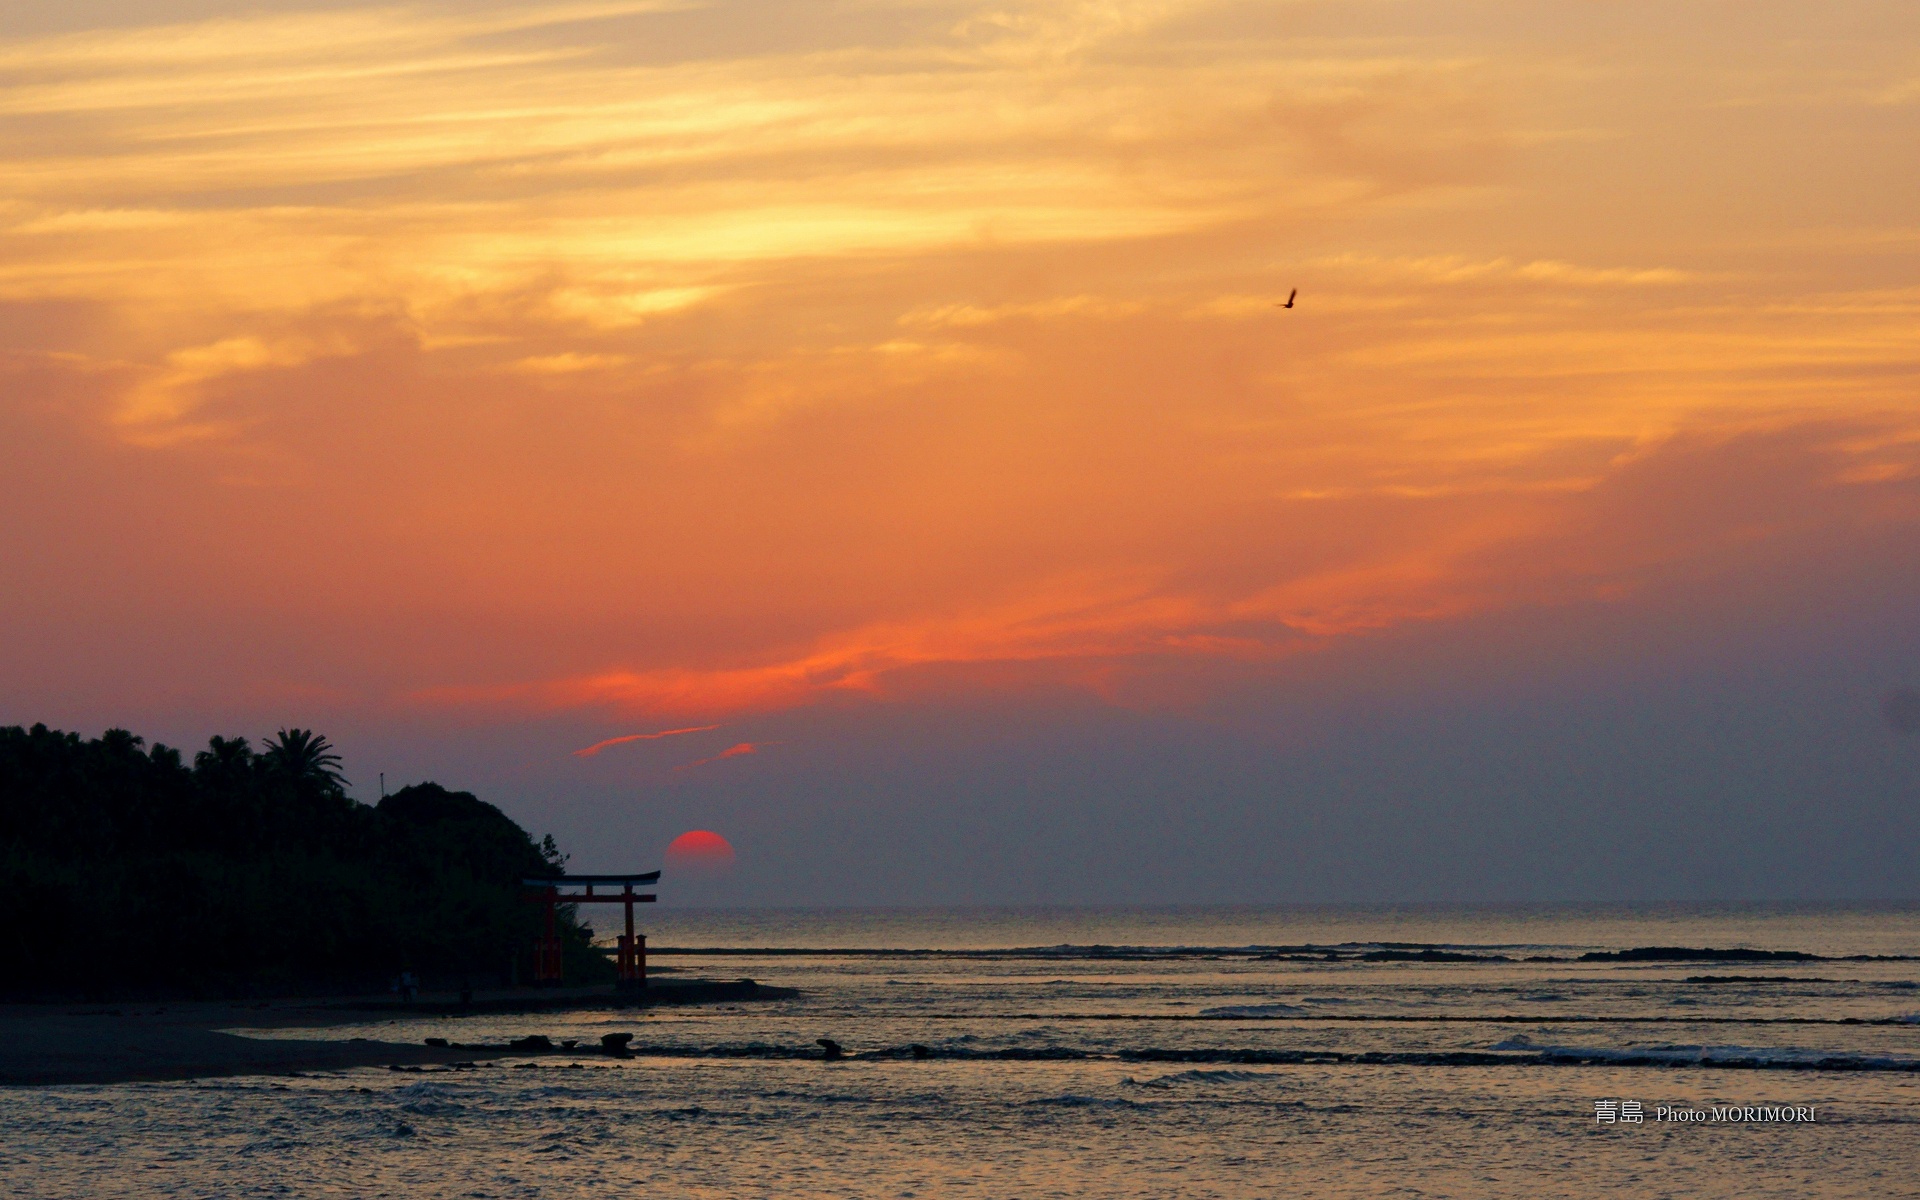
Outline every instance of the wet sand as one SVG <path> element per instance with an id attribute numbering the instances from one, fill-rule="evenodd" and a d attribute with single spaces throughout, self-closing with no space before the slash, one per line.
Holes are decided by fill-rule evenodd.
<path id="1" fill-rule="evenodd" d="M 223 1028 L 320 1027 L 366 1021 L 368 1011 L 333 1007 L 339 1000 L 321 1002 L 279 1001 L 262 1008 L 250 1003 L 197 1002 L 131 1005 L 0 1005 L 0 1085 L 107 1083 L 255 1074 L 279 1074 L 362 1066 L 409 1065 L 477 1060 L 483 1053 L 355 1039 L 342 1041 L 257 1039 L 220 1032 Z"/>
<path id="2" fill-rule="evenodd" d="M 456 996 L 424 994 L 413 1005 L 401 1005 L 388 995 L 244 1001 L 0 1005 L 0 1086 L 108 1083 L 262 1074 L 278 1075 L 369 1066 L 412 1066 L 480 1061 L 516 1053 L 505 1048 L 456 1049 L 368 1040 L 258 1039 L 220 1031 L 230 1029 L 309 1028 L 362 1025 L 372 1018 L 474 1012 L 542 1011 L 744 1000 L 792 995 L 783 989 L 760 988 L 750 982 L 689 981 L 658 985 L 639 996 L 612 996 L 606 987 L 479 993 L 464 1007 Z"/>

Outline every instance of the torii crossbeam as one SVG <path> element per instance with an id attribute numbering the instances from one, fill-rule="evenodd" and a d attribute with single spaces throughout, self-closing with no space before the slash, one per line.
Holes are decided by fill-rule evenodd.
<path id="1" fill-rule="evenodd" d="M 636 893 L 635 888 L 656 885 L 661 871 L 640 873 L 601 875 L 577 875 L 522 879 L 525 888 L 537 890 L 530 898 L 545 903 L 544 935 L 535 946 L 534 981 L 538 984 L 559 984 L 562 979 L 561 948 L 556 929 L 556 908 L 562 904 L 599 903 L 622 903 L 625 907 L 625 935 L 619 938 L 616 961 L 618 986 L 622 991 L 646 987 L 646 956 L 645 935 L 635 935 L 633 904 L 655 902 L 656 895 Z M 619 887 L 620 891 L 595 894 L 595 888 Z M 584 891 L 561 891 L 578 887 Z"/>

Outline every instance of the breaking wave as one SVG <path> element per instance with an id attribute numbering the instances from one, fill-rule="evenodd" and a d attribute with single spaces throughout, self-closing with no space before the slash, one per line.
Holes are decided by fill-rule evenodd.
<path id="1" fill-rule="evenodd" d="M 1454 1067 L 1536 1066 L 1678 1067 L 1920 1073 L 1920 1059 L 1889 1055 L 1849 1054 L 1794 1048 L 1770 1048 L 1735 1045 L 1669 1045 L 1602 1047 L 1537 1043 L 1518 1035 L 1482 1049 L 1349 1051 L 1318 1048 L 1182 1047 L 1147 1046 L 1098 1051 L 1062 1046 L 984 1048 L 918 1044 L 849 1052 L 832 1061 L 844 1064 L 885 1061 L 1050 1062 L 1106 1061 L 1231 1066 L 1356 1065 Z M 693 1059 L 822 1060 L 822 1051 L 812 1046 L 755 1043 L 705 1047 L 633 1045 L 634 1057 Z M 537 1068 L 545 1064 L 523 1061 L 517 1068 Z M 1219 1072 L 1217 1078 L 1232 1078 L 1232 1072 Z"/>

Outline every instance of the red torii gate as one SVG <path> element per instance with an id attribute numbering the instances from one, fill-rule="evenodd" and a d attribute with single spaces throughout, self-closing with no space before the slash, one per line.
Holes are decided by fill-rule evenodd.
<path id="1" fill-rule="evenodd" d="M 625 905 L 625 935 L 619 938 L 616 960 L 618 986 L 622 991 L 646 987 L 646 962 L 645 935 L 635 935 L 633 904 L 655 902 L 656 895 L 636 893 L 635 888 L 657 884 L 660 870 L 642 873 L 607 875 L 580 875 L 523 879 L 523 885 L 538 892 L 528 898 L 545 904 L 544 936 L 535 944 L 534 977 L 535 984 L 558 984 L 562 980 L 561 945 L 556 932 L 556 908 L 561 904 L 600 903 L 620 903 Z M 595 886 L 618 886 L 620 892 L 595 895 Z M 561 892 L 562 887 L 584 886 L 584 892 Z"/>

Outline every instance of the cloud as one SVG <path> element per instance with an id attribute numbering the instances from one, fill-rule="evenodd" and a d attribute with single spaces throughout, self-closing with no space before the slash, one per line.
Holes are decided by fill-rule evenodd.
<path id="1" fill-rule="evenodd" d="M 1385 258 L 1348 254 L 1319 259 L 1310 265 L 1316 269 L 1354 276 L 1413 280 L 1438 284 L 1451 284 L 1495 280 L 1517 280 L 1577 287 L 1644 287 L 1676 285 L 1698 280 L 1698 273 L 1670 267 L 1595 267 L 1554 260 L 1515 261 L 1504 257 L 1476 261 L 1458 255 L 1419 257 Z"/>
<path id="2" fill-rule="evenodd" d="M 1328 648 L 1416 627 L 1606 598 L 1744 546 L 1801 547 L 1798 519 L 1836 530 L 1891 521 L 1916 473 L 1914 290 L 1884 282 L 1916 245 L 1909 214 L 1821 207 L 1886 191 L 1899 139 L 1819 108 L 1788 129 L 1763 112 L 1716 108 L 1716 133 L 1671 123 L 1733 86 L 1663 37 L 1624 87 L 1615 54 L 1551 20 L 1384 38 L 1372 6 L 1327 7 L 1303 39 L 1293 9 L 1194 2 L 827 6 L 798 41 L 751 21 L 655 20 L 643 4 L 462 14 L 371 6 L 0 41 L 0 167 L 9 183 L 0 211 L 0 492 L 26 519 L 6 528 L 8 668 L 32 658 L 48 690 L 92 660 L 102 696 L 133 687 L 244 691 L 248 672 L 439 708 L 602 712 L 662 730 L 798 706 L 888 700 L 938 688 L 1063 689 L 1144 704 L 1287 670 Z M 1700 475 L 1663 510 L 1626 504 L 1675 461 Z M 1778 435 L 1793 448 L 1736 473 L 1739 439 Z M 1813 77 L 1855 70 L 1844 38 L 1794 69 Z M 1800 487 L 1801 516 L 1771 507 L 1768 473 Z M 1722 204 L 1700 206 L 1699 171 L 1711 162 Z M 1598 129 L 1572 154 L 1550 130 Z M 1874 445 L 1826 446 L 1841 425 Z M 1819 178 L 1778 173 L 1813 154 Z"/>
<path id="3" fill-rule="evenodd" d="M 1305 648 L 1304 626 L 1326 634 L 1349 623 L 1377 624 L 1387 620 L 1384 610 L 1334 609 L 1314 602 L 1317 583 L 1305 580 L 1292 592 L 1228 604 L 1112 582 L 1062 580 L 1033 595 L 970 612 L 869 625 L 830 636 L 809 651 L 751 666 L 702 670 L 681 667 L 613 672 L 528 685 L 429 689 L 415 694 L 416 701 L 437 705 L 499 704 L 546 709 L 602 707 L 636 715 L 699 714 L 728 715 L 798 707 L 834 696 L 884 697 L 902 674 L 917 668 L 1059 664 L 1080 675 L 1085 663 L 1146 655 L 1199 653 L 1267 660 Z M 1299 629 L 1274 614 L 1297 601 Z"/>
<path id="4" fill-rule="evenodd" d="M 860 625 L 826 635 L 801 650 L 770 649 L 760 661 L 704 669 L 691 665 L 616 670 L 522 685 L 425 691 L 416 699 L 434 705 L 500 704 L 523 710 L 602 708 L 638 716 L 723 716 L 790 709 L 839 698 L 885 701 L 915 695 L 919 679 L 938 677 L 943 687 L 993 686 L 1001 679 L 1116 696 L 1117 680 L 1127 679 L 1131 700 L 1152 700 L 1155 674 L 1183 677 L 1172 698 L 1189 696 L 1190 668 L 1228 678 L 1281 671 L 1290 660 L 1358 638 L 1519 609 L 1615 601 L 1674 571 L 1676 554 L 1704 578 L 1761 547 L 1802 545 L 1812 529 L 1913 520 L 1917 514 L 1902 490 L 1906 472 L 1856 477 L 1858 455 L 1920 450 L 1853 427 L 1809 427 L 1723 438 L 1679 437 L 1619 456 L 1602 470 L 1546 486 L 1519 479 L 1503 487 L 1324 491 L 1284 504 L 1334 508 L 1325 521 L 1353 531 L 1353 515 L 1367 512 L 1402 534 L 1377 530 L 1316 566 L 1280 563 L 1276 578 L 1184 585 L 1170 578 L 1054 577 L 994 605 Z"/>
<path id="5" fill-rule="evenodd" d="M 639 741 L 653 740 L 715 730 L 722 726 L 716 724 L 674 729 L 648 733 L 631 734 L 609 738 L 582 749 L 572 752 L 575 757 L 595 757 L 603 750 L 613 746 Z"/>
<path id="6" fill-rule="evenodd" d="M 1046 320 L 1066 317 L 1073 318 L 1109 319 L 1139 314 L 1147 307 L 1139 301 L 1112 301 L 1090 296 L 1080 295 L 1035 302 L 984 307 L 972 305 L 949 305 L 905 314 L 899 319 L 902 325 L 934 328 L 945 326 L 964 328 L 982 326 L 1013 319 Z"/>
<path id="7" fill-rule="evenodd" d="M 560 354 L 528 357 L 513 364 L 514 370 L 536 375 L 562 375 L 588 371 L 610 370 L 626 366 L 631 361 L 627 356 L 582 354 L 568 352 Z"/>
<path id="8" fill-rule="evenodd" d="M 754 304 L 765 291 L 829 264 L 966 253 L 984 247 L 1083 247 L 1185 236 L 1282 211 L 1324 211 L 1374 189 L 1363 168 L 1309 169 L 1302 132 L 1275 116 L 1338 96 L 1366 98 L 1412 137 L 1463 118 L 1404 92 L 1407 78 L 1458 75 L 1455 66 L 1303 54 L 1284 39 L 1208 48 L 1208 67 L 1152 47 L 1152 32 L 1208 9 L 1197 0 L 1013 5 L 965 10 L 942 31 L 902 39 L 895 21 L 846 15 L 830 25 L 831 48 L 728 54 L 701 43 L 677 49 L 648 15 L 682 6 L 651 3 L 516 7 L 465 16 L 374 6 L 324 13 L 235 15 L 200 22 L 0 40 L 9 204 L 0 209 L 0 301 L 87 300 L 125 315 L 131 336 L 115 350 L 155 376 L 124 401 L 119 433 L 153 446 L 246 427 L 193 421 L 199 391 L 216 377 L 209 348 L 226 347 L 221 373 L 288 361 L 289 323 L 324 346 L 333 326 L 389 314 L 422 344 L 463 348 L 463 362 L 549 377 L 590 376 L 643 360 L 624 339 L 656 325 Z M 1067 315 L 1112 317 L 1139 310 L 1135 296 L 1102 299 L 915 302 L 905 323 L 963 329 Z"/>
<path id="9" fill-rule="evenodd" d="M 734 745 L 715 755 L 677 766 L 674 770 L 679 771 L 689 770 L 736 757 L 757 754 L 762 747 L 779 744 L 767 742 L 758 743 L 742 742 Z"/>
<path id="10" fill-rule="evenodd" d="M 352 354 L 351 344 L 336 336 L 329 345 L 298 337 L 269 340 L 243 335 L 174 351 L 167 356 L 165 367 L 133 387 L 122 400 L 113 420 L 129 441 L 154 448 L 188 440 L 231 435 L 238 431 L 232 422 L 196 419 L 208 387 L 236 375 L 300 366 L 320 356 Z"/>
<path id="11" fill-rule="evenodd" d="M 565 710 L 598 706 L 636 715 L 731 715 L 788 709 L 839 697 L 883 699 L 900 694 L 915 671 L 956 668 L 997 672 L 1016 667 L 1030 683 L 1045 680 L 1100 691 L 1118 663 L 1190 658 L 1268 665 L 1333 639 L 1414 622 L 1463 616 L 1500 602 L 1480 594 L 1446 594 L 1444 562 L 1416 559 L 1325 573 L 1231 599 L 1140 589 L 1062 586 L 1007 604 L 963 614 L 872 625 L 834 635 L 809 652 L 754 666 L 708 670 L 676 668 L 614 672 L 531 685 L 465 689 L 431 689 L 415 695 L 426 704 L 491 704 Z"/>

